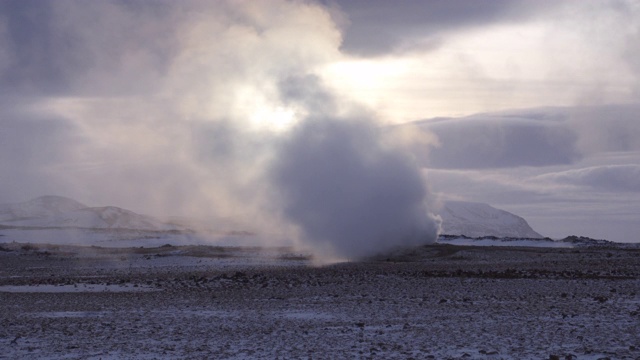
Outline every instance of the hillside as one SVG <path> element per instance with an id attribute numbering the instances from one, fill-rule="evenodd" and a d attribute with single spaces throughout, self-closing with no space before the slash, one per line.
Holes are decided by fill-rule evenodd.
<path id="1" fill-rule="evenodd" d="M 41 228 L 60 227 L 114 229 L 159 230 L 173 230 L 180 228 L 177 226 L 165 223 L 157 219 L 114 206 L 100 207 L 89 207 L 74 200 L 59 196 L 43 196 L 26 202 L 9 204 L 0 204 L 0 225 L 19 227 Z"/>
<path id="2" fill-rule="evenodd" d="M 43 196 L 26 202 L 7 204 L 0 204 L 0 225 L 15 227 L 36 228 L 80 228 L 103 229 L 127 229 L 161 231 L 186 229 L 188 226 L 175 223 L 167 223 L 149 216 L 138 214 L 132 211 L 113 206 L 99 207 L 90 207 L 70 198 L 58 196 Z M 503 210 L 497 209 L 487 204 L 458 201 L 446 201 L 439 214 L 442 218 L 443 234 L 476 237 L 490 236 L 516 238 L 542 238 L 543 236 L 533 230 L 523 218 Z"/>
<path id="3" fill-rule="evenodd" d="M 518 238 L 543 238 L 543 236 L 532 229 L 525 219 L 509 212 L 495 208 L 487 204 L 481 203 L 458 201 L 446 201 L 439 214 L 443 221 L 442 226 L 443 234 L 454 235 L 464 235 L 470 237 L 481 237 L 488 236 Z"/>

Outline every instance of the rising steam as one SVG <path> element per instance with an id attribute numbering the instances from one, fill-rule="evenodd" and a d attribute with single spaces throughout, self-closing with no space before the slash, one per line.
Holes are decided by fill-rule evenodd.
<path id="1" fill-rule="evenodd" d="M 42 148 L 20 164 L 29 184 L 4 182 L 8 193 L 25 193 L 25 199 L 48 193 L 71 196 L 88 203 L 122 206 L 153 215 L 180 215 L 209 219 L 212 227 L 240 226 L 271 233 L 295 227 L 302 243 L 324 254 L 359 258 L 401 245 L 425 243 L 434 240 L 437 226 L 428 214 L 426 188 L 416 165 L 396 146 L 384 140 L 374 122 L 350 119 L 358 106 L 348 99 L 330 95 L 332 91 L 323 88 L 318 69 L 345 56 L 340 51 L 341 34 L 329 11 L 320 5 L 307 2 L 277 0 L 253 2 L 232 1 L 208 2 L 193 1 L 145 3 L 69 0 L 45 4 L 33 18 L 42 26 L 9 27 L 1 39 L 4 75 L 12 73 L 11 83 L 26 99 L 19 110 L 3 112 L 6 127 L 15 130 L 13 137 L 28 147 L 37 144 Z M 38 48 L 38 59 L 47 59 L 47 66 L 19 61 L 22 55 Z M 34 139 L 32 130 L 44 123 L 54 130 Z M 21 36 L 31 37 L 25 44 L 52 44 L 48 47 L 23 45 Z M 46 89 L 30 94 L 32 88 Z"/>
<path id="2" fill-rule="evenodd" d="M 369 122 L 361 120 L 341 120 L 329 118 L 310 118 L 292 132 L 281 147 L 279 156 L 271 170 L 273 174 L 273 185 L 279 191 L 285 217 L 300 228 L 303 240 L 325 254 L 358 258 L 390 250 L 396 247 L 422 244 L 435 241 L 438 226 L 428 212 L 426 205 L 427 190 L 415 163 L 399 150 L 386 146 L 378 129 Z"/>

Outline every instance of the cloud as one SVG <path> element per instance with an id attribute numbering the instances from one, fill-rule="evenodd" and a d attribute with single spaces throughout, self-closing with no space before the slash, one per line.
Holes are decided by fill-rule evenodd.
<path id="1" fill-rule="evenodd" d="M 595 190 L 621 192 L 640 192 L 640 165 L 634 164 L 628 164 L 626 165 L 610 165 L 568 170 L 560 172 L 545 174 L 538 177 L 539 180 L 550 181 L 581 186 L 591 187 Z"/>
<path id="2" fill-rule="evenodd" d="M 596 105 L 638 102 L 640 75 L 636 60 L 640 58 L 637 37 L 640 20 L 640 7 L 632 0 L 599 0 L 543 2 L 521 1 L 499 1 L 481 5 L 471 1 L 416 1 L 394 2 L 344 1 L 345 14 L 352 19 L 350 27 L 345 25 L 343 50 L 350 54 L 359 54 L 343 65 L 332 67 L 336 74 L 336 82 L 347 87 L 347 92 L 370 104 L 389 123 L 399 123 L 437 116 L 459 116 L 510 109 L 550 106 Z M 350 50 L 354 43 L 365 50 Z"/>
<path id="3" fill-rule="evenodd" d="M 467 117 L 424 120 L 397 126 L 416 128 L 435 138 L 428 150 L 422 149 L 413 152 L 425 167 L 438 169 L 493 169 L 523 167 L 540 167 L 574 165 L 585 159 L 609 153 L 627 153 L 640 151 L 640 125 L 636 115 L 640 113 L 640 106 L 634 104 L 620 105 L 588 106 L 538 108 L 472 115 Z"/>
<path id="4" fill-rule="evenodd" d="M 583 154 L 594 154 L 606 152 L 627 152 L 640 150 L 640 122 L 638 118 L 640 111 L 640 104 L 625 104 L 623 105 L 589 106 L 578 106 L 559 111 L 566 120 L 568 124 L 579 136 L 577 146 Z"/>
<path id="5" fill-rule="evenodd" d="M 84 142 L 79 129 L 65 120 L 56 116 L 46 116 L 34 114 L 18 109 L 20 106 L 14 103 L 0 102 L 2 109 L 0 113 L 0 181 L 3 185 L 0 200 L 21 201 L 25 199 L 11 197 L 25 192 L 51 191 L 59 184 L 53 179 L 46 180 L 49 165 L 54 163 L 63 162 L 71 156 Z"/>
<path id="6" fill-rule="evenodd" d="M 113 1 L 98 1 L 87 3 L 71 0 L 62 0 L 58 2 L 44 4 L 38 1 L 2 1 L 0 14 L 0 59 L 4 60 L 0 67 L 1 93 L 17 94 L 68 95 L 128 94 L 146 92 L 158 85 L 157 76 L 166 70 L 167 62 L 176 46 L 175 31 L 171 27 L 169 5 L 160 3 L 133 6 Z"/>
<path id="7" fill-rule="evenodd" d="M 509 0 L 499 0 L 481 4 L 464 0 L 431 0 L 427 1 L 405 0 L 391 2 L 382 0 L 338 0 L 334 2 L 345 14 L 348 19 L 344 26 L 345 34 L 342 48 L 345 52 L 361 56 L 378 56 L 408 49 L 438 47 L 442 37 L 449 33 L 501 21 L 508 22 L 517 21 L 530 16 L 541 8 L 550 7 L 551 3 L 543 6 L 529 2 Z"/>
<path id="8" fill-rule="evenodd" d="M 45 91 L 60 88 L 64 88 L 68 85 L 64 82 L 64 75 L 59 66 L 59 60 L 73 62 L 70 58 L 65 58 L 68 53 L 61 53 L 62 56 L 55 56 L 54 51 L 63 44 L 58 39 L 54 38 L 49 31 L 52 24 L 52 6 L 48 2 L 37 7 L 34 1 L 7 2 L 0 3 L 0 69 L 0 81 L 3 85 L 0 90 L 4 92 L 10 89 L 14 92 L 28 89 L 32 91 Z"/>
<path id="9" fill-rule="evenodd" d="M 503 168 L 523 166 L 544 166 L 573 163 L 582 157 L 576 146 L 577 136 L 575 132 L 564 124 L 553 120 L 493 115 L 478 115 L 472 117 L 425 122 L 418 125 L 423 129 L 434 134 L 440 145 L 434 147 L 426 154 L 417 154 L 427 167 L 445 169 L 480 169 Z"/>

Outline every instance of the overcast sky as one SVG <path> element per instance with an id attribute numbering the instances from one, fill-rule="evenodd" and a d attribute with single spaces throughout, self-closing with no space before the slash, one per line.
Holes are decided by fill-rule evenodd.
<path id="1" fill-rule="evenodd" d="M 574 234 L 621 241 L 640 241 L 640 2 L 619 0 L 547 1 L 402 0 L 234 1 L 76 1 L 0 0 L 0 203 L 24 201 L 44 194 L 66 195 L 91 205 L 116 205 L 146 214 L 196 216 L 215 220 L 248 219 L 257 227 L 274 223 L 274 217 L 312 233 L 305 220 L 288 217 L 288 211 L 334 221 L 291 190 L 326 191 L 323 187 L 306 188 L 298 177 L 278 174 L 314 169 L 322 184 L 350 184 L 344 188 L 356 193 L 359 182 L 375 193 L 387 190 L 401 197 L 414 193 L 434 213 L 440 198 L 485 202 L 525 217 L 538 233 L 556 238 Z M 319 130 L 346 143 L 321 142 L 311 157 L 298 136 Z M 380 212 L 361 219 L 377 219 L 406 211 L 411 226 L 422 205 L 403 199 L 390 213 Z M 348 161 L 363 162 L 362 173 L 349 173 L 335 183 L 336 173 L 351 168 Z M 405 178 L 392 180 L 382 174 L 400 169 Z M 339 155 L 323 146 L 353 152 L 330 164 Z M 426 187 L 415 187 L 416 164 Z M 315 129 L 308 119 L 332 119 Z M 335 119 L 359 119 L 348 126 L 334 124 Z M 383 136 L 371 135 L 371 129 L 386 129 Z M 350 143 L 365 144 L 354 150 Z M 414 227 L 431 231 L 429 225 Z"/>

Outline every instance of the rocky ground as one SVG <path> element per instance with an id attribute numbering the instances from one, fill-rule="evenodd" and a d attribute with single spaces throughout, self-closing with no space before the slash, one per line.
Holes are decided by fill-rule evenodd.
<path id="1" fill-rule="evenodd" d="M 10 243 L 0 246 L 0 358 L 99 359 L 126 358 L 154 359 L 163 358 L 277 359 L 282 358 L 334 359 L 341 358 L 423 359 L 640 359 L 640 251 L 636 249 L 560 249 L 432 245 L 360 262 L 313 266 L 308 258 L 284 248 L 272 249 L 195 246 L 123 249 Z"/>

